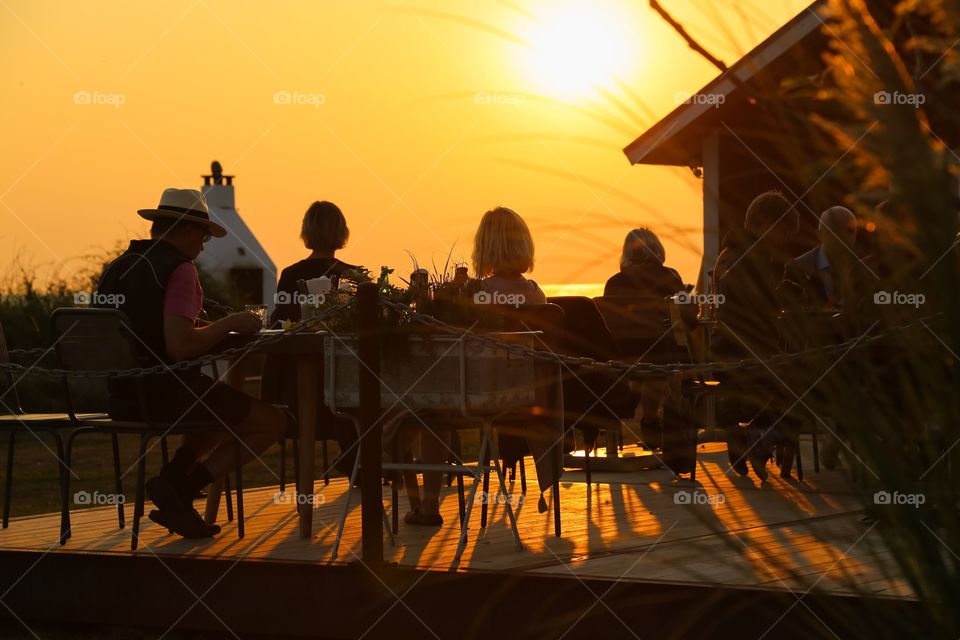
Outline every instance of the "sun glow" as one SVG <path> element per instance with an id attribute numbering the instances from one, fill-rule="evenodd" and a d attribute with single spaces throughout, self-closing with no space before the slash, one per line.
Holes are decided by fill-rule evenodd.
<path id="1" fill-rule="evenodd" d="M 528 53 L 527 65 L 537 87 L 549 96 L 569 100 L 588 96 L 594 93 L 597 87 L 609 87 L 617 77 L 622 79 L 640 53 L 636 25 L 629 25 L 628 12 L 618 12 L 602 3 L 580 2 L 568 2 L 536 10 L 537 18 L 524 37 L 531 47 Z"/>

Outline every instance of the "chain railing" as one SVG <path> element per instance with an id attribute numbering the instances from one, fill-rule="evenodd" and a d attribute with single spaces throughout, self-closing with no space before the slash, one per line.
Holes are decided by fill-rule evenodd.
<path id="1" fill-rule="evenodd" d="M 559 354 L 549 350 L 540 350 L 513 343 L 508 343 L 494 336 L 475 333 L 465 328 L 453 325 L 428 315 L 416 312 L 407 305 L 382 299 L 381 304 L 405 315 L 413 321 L 468 340 L 481 343 L 537 360 L 564 364 L 573 367 L 607 371 L 628 377 L 671 376 L 683 373 L 694 375 L 705 375 L 740 369 L 765 367 L 771 369 L 808 358 L 818 358 L 864 347 L 920 327 L 937 316 L 923 318 L 876 335 L 852 339 L 844 342 L 816 347 L 798 352 L 776 354 L 766 359 L 756 358 L 700 363 L 680 363 L 658 364 L 646 362 L 630 362 L 613 360 L 601 361 L 587 357 Z"/>
<path id="2" fill-rule="evenodd" d="M 113 370 L 89 371 L 29 366 L 17 363 L 0 363 L 0 371 L 7 371 L 15 374 L 46 377 L 93 378 L 130 378 L 189 370 L 207 365 L 217 361 L 254 353 L 276 342 L 293 335 L 316 330 L 320 324 L 344 311 L 353 303 L 353 299 L 344 303 L 335 305 L 289 329 L 257 337 L 248 344 L 204 355 L 194 359 L 181 361 L 170 364 L 161 364 L 147 367 Z M 48 353 L 54 354 L 54 347 L 44 349 L 10 350 L 11 355 L 36 354 L 41 357 Z"/>
<path id="3" fill-rule="evenodd" d="M 937 316 L 923 318 L 876 335 L 857 338 L 843 342 L 816 347 L 797 352 L 776 354 L 768 358 L 755 358 L 697 363 L 683 362 L 662 364 L 613 360 L 602 361 L 587 357 L 562 354 L 546 349 L 535 349 L 519 344 L 506 342 L 493 335 L 481 334 L 414 310 L 410 306 L 381 297 L 380 304 L 384 307 L 400 313 L 411 321 L 474 342 L 504 350 L 510 353 L 540 361 L 563 364 L 580 369 L 599 370 L 627 377 L 673 376 L 678 374 L 707 375 L 742 369 L 763 367 L 771 369 L 806 359 L 819 358 L 865 347 L 920 327 Z M 342 312 L 353 303 L 352 299 L 348 302 L 333 306 L 291 329 L 258 337 L 249 344 L 205 355 L 192 360 L 124 370 L 80 371 L 23 365 L 18 363 L 0 364 L 0 370 L 23 375 L 54 377 L 125 378 L 188 370 L 220 360 L 256 352 L 271 344 L 292 335 L 315 330 L 320 324 Z M 41 359 L 54 353 L 52 348 L 9 350 L 11 357 Z M 220 307 L 232 311 L 228 306 L 216 304 Z"/>

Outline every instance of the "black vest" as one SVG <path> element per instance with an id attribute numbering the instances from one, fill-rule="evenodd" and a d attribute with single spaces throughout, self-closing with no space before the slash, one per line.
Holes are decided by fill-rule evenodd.
<path id="1" fill-rule="evenodd" d="M 167 283 L 174 270 L 189 259 L 168 242 L 161 240 L 133 240 L 126 251 L 105 269 L 98 286 L 99 299 L 111 294 L 122 296 L 119 307 L 129 318 L 133 331 L 139 339 L 138 351 L 142 366 L 151 366 L 163 363 L 172 364 L 172 360 L 167 353 L 163 325 L 164 296 Z"/>
<path id="2" fill-rule="evenodd" d="M 98 288 L 99 300 L 110 294 L 123 295 L 118 308 L 126 314 L 136 335 L 140 365 L 144 367 L 174 363 L 167 352 L 164 334 L 164 298 L 167 283 L 174 270 L 190 259 L 164 240 L 133 240 L 126 251 L 104 270 Z M 157 412 L 154 403 L 163 403 L 175 392 L 182 392 L 184 384 L 191 386 L 191 382 L 200 372 L 199 366 L 176 374 L 170 372 L 142 377 L 143 400 L 148 414 L 153 415 Z M 115 419 L 142 419 L 141 399 L 134 381 L 126 378 L 108 379 L 109 400 L 108 412 Z"/>

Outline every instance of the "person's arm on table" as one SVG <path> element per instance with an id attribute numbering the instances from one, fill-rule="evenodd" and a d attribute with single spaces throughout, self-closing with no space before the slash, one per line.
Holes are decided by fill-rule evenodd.
<path id="1" fill-rule="evenodd" d="M 177 361 L 186 360 L 210 352 L 229 332 L 234 331 L 243 334 L 256 334 L 262 326 L 261 318 L 252 313 L 244 311 L 232 314 L 222 319 L 202 327 L 196 327 L 191 320 L 182 316 L 164 315 L 164 333 L 169 357 Z"/>

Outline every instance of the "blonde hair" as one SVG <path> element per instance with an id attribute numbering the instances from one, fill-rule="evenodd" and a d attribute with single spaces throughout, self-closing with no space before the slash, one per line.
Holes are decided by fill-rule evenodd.
<path id="1" fill-rule="evenodd" d="M 476 278 L 480 279 L 490 276 L 496 271 L 522 274 L 532 270 L 534 265 L 534 242 L 528 227 L 522 218 L 514 211 L 505 207 L 498 207 L 485 213 L 475 235 L 472 259 Z"/>
<path id="2" fill-rule="evenodd" d="M 655 260 L 661 264 L 665 262 L 665 249 L 656 234 L 651 230 L 645 227 L 635 229 L 629 232 L 625 238 L 620 263 L 621 268 L 625 268 L 631 265 L 646 261 Z"/>
<path id="3" fill-rule="evenodd" d="M 335 204 L 325 201 L 317 201 L 310 206 L 304 216 L 301 231 L 301 237 L 307 249 L 335 251 L 344 247 L 349 237 L 349 230 L 343 213 Z"/>

